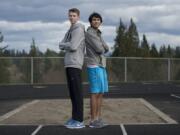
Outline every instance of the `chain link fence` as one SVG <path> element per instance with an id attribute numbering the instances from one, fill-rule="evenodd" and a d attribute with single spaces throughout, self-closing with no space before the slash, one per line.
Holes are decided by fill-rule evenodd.
<path id="1" fill-rule="evenodd" d="M 180 79 L 180 59 L 170 58 L 148 58 L 126 57 L 107 57 L 107 66 L 108 78 L 109 82 L 158 82 L 179 81 Z M 66 78 L 64 66 L 64 57 L 0 57 L 0 84 L 8 84 L 6 85 L 13 84 L 61 84 L 66 83 Z M 87 84 L 87 77 L 86 68 L 84 65 L 82 73 L 83 82 Z"/>

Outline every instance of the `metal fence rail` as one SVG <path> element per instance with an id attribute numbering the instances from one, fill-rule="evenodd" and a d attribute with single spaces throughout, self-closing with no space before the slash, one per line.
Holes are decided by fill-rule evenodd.
<path id="1" fill-rule="evenodd" d="M 176 58 L 151 58 L 129 57 L 107 57 L 107 69 L 109 82 L 158 82 L 179 81 L 180 79 L 180 59 Z M 66 83 L 66 79 L 64 67 L 63 63 L 64 59 L 63 57 L 0 57 L 0 84 L 39 84 L 57 84 Z M 86 68 L 84 65 L 82 74 L 83 82 L 87 82 Z"/>

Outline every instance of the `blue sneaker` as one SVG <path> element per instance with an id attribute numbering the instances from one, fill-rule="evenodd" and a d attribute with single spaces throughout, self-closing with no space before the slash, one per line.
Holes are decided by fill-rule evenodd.
<path id="1" fill-rule="evenodd" d="M 72 118 L 68 120 L 64 125 L 64 126 L 68 127 L 67 126 L 71 125 L 74 121 Z"/>
<path id="2" fill-rule="evenodd" d="M 66 127 L 70 129 L 80 129 L 85 127 L 84 123 L 82 122 L 78 122 L 80 121 L 73 120 L 73 122 L 67 126 Z"/>

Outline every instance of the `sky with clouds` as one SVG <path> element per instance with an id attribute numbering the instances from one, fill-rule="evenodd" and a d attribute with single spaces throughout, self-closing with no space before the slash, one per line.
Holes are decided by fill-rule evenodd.
<path id="1" fill-rule="evenodd" d="M 110 46 L 114 46 L 114 39 L 116 35 L 116 27 L 118 26 L 120 18 L 128 25 L 131 17 L 133 18 L 137 26 L 140 35 L 139 35 L 142 40 L 142 34 L 146 34 L 147 38 L 150 43 L 155 43 L 158 47 L 163 44 L 170 44 L 174 47 L 180 45 L 180 0 L 110 0 L 66 0 L 28 0 L 0 0 L 0 30 L 4 36 L 4 41 L 1 46 L 9 45 L 9 48 L 29 50 L 32 38 L 35 38 L 36 44 L 40 50 L 44 51 L 48 48 L 59 51 L 58 47 L 58 43 L 63 37 L 65 33 L 68 29 L 70 25 L 67 19 L 67 13 L 69 8 L 75 7 L 80 9 L 81 13 L 81 22 L 87 27 L 89 26 L 88 19 L 89 15 L 93 12 L 99 12 L 102 16 L 104 21 L 101 29 L 103 32 L 103 36 L 105 40 Z"/>

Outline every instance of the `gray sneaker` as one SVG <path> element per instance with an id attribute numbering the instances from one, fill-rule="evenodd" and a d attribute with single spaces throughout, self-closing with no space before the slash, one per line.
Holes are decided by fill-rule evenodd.
<path id="1" fill-rule="evenodd" d="M 99 118 L 98 120 L 100 125 L 102 126 L 100 127 L 105 127 L 109 125 L 101 119 L 103 118 Z"/>
<path id="2" fill-rule="evenodd" d="M 99 124 L 99 121 L 97 120 L 93 120 L 95 121 L 91 121 L 89 125 L 90 128 L 101 128 Z"/>
<path id="3" fill-rule="evenodd" d="M 92 128 L 102 128 L 107 126 L 107 124 L 106 124 L 101 120 L 95 120 L 91 122 L 90 121 L 89 127 Z"/>

